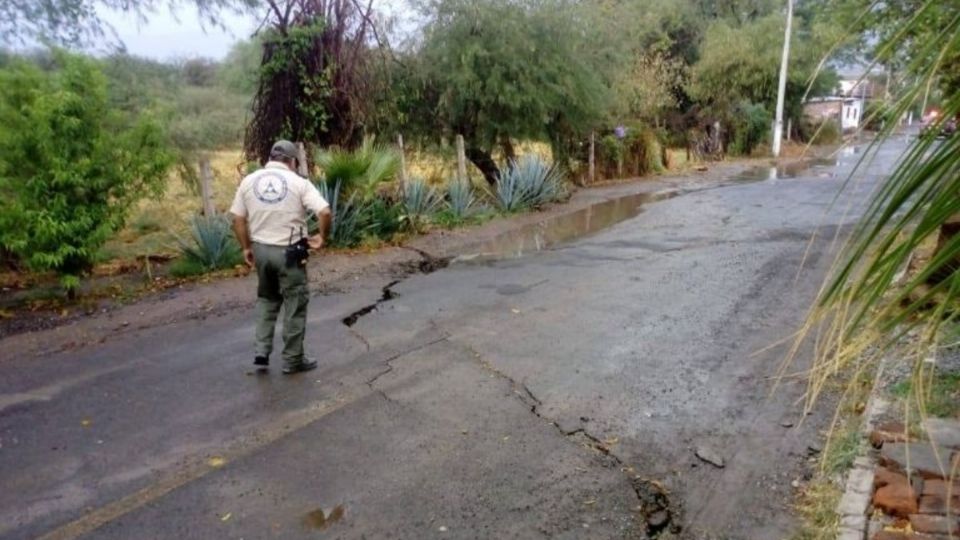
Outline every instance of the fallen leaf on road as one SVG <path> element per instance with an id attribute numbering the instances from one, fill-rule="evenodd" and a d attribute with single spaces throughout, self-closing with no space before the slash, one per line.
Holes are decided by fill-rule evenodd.
<path id="1" fill-rule="evenodd" d="M 83 419 L 81 422 L 81 426 L 85 427 L 89 427 L 91 424 L 92 423 L 91 420 L 87 419 Z"/>
<path id="2" fill-rule="evenodd" d="M 449 529 L 445 526 L 440 526 L 438 529 L 438 531 L 443 532 L 447 532 L 448 530 Z"/>
<path id="3" fill-rule="evenodd" d="M 589 506 L 593 505 L 598 501 L 594 500 L 589 500 L 587 501 L 586 501 L 582 504 Z"/>
<path id="4" fill-rule="evenodd" d="M 511 312 L 515 314 L 519 314 L 522 312 L 514 307 L 512 310 L 511 308 Z"/>
<path id="5" fill-rule="evenodd" d="M 228 512 L 228 513 L 224 515 L 220 518 L 222 522 L 226 522 L 228 520 L 232 517 L 232 513 Z"/>
<path id="6" fill-rule="evenodd" d="M 221 467 L 226 464 L 226 460 L 224 458 L 217 456 L 213 456 L 208 461 L 208 465 L 212 467 Z"/>
<path id="7" fill-rule="evenodd" d="M 614 445 L 618 443 L 619 441 L 618 437 L 614 437 L 603 441 L 607 445 Z"/>
<path id="8" fill-rule="evenodd" d="M 510 438 L 510 436 L 504 436 L 503 439 L 503 441 L 508 441 Z"/>

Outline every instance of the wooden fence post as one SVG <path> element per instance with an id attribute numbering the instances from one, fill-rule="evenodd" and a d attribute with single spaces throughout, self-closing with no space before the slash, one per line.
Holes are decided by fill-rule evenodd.
<path id="1" fill-rule="evenodd" d="M 400 176 L 401 186 L 405 188 L 407 181 L 407 174 L 404 143 L 402 134 L 398 134 L 398 144 L 400 156 Z"/>
<path id="2" fill-rule="evenodd" d="M 201 195 L 202 203 L 202 210 L 204 215 L 209 217 L 215 215 L 216 211 L 214 204 L 213 185 L 214 176 L 209 156 L 204 154 L 200 158 L 199 162 Z"/>
<path id="3" fill-rule="evenodd" d="M 588 182 L 592 184 L 595 182 L 596 172 L 595 149 L 595 133 L 593 130 L 590 135 L 590 141 L 588 163 Z"/>
<path id="4" fill-rule="evenodd" d="M 457 173 L 459 181 L 467 181 L 466 157 L 465 154 L 465 145 L 463 136 L 458 134 L 456 138 L 457 156 L 458 164 Z"/>
<path id="5" fill-rule="evenodd" d="M 309 171 L 307 160 L 307 154 L 305 149 L 305 145 L 301 142 L 297 142 L 298 160 L 298 174 L 306 179 L 308 177 Z"/>

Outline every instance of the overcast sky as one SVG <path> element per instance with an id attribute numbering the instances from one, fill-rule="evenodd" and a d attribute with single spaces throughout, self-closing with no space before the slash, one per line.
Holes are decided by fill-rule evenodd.
<path id="1" fill-rule="evenodd" d="M 235 42 L 250 37 L 261 22 L 252 15 L 243 15 L 226 12 L 221 13 L 222 27 L 203 25 L 195 9 L 179 4 L 176 16 L 165 8 L 147 16 L 147 21 L 139 21 L 133 14 L 98 9 L 103 20 L 110 24 L 131 54 L 162 60 L 200 56 L 219 60 L 225 56 Z M 394 17 L 398 17 L 400 26 L 409 28 L 414 25 L 405 0 L 378 0 L 377 7 Z"/>
<path id="2" fill-rule="evenodd" d="M 162 60 L 199 56 L 217 59 L 222 59 L 236 41 L 249 37 L 257 27 L 258 22 L 253 16 L 228 13 L 222 13 L 223 28 L 202 24 L 195 10 L 191 8 L 181 8 L 175 16 L 165 9 L 149 15 L 146 22 L 138 21 L 136 15 L 105 11 L 101 13 L 103 20 L 110 24 L 131 54 Z"/>

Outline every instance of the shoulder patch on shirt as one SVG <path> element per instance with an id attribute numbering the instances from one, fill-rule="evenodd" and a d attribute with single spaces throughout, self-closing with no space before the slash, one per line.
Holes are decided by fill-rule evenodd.
<path id="1" fill-rule="evenodd" d="M 288 193 L 288 186 L 287 179 L 280 174 L 272 173 L 265 173 L 256 178 L 253 183 L 253 191 L 256 198 L 260 201 L 266 204 L 275 204 L 284 200 Z"/>

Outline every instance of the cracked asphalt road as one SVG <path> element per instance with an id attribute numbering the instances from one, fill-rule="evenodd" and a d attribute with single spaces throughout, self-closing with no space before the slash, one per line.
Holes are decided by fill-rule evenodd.
<path id="1" fill-rule="evenodd" d="M 768 347 L 792 333 L 812 300 L 829 262 L 832 233 L 857 215 L 877 175 L 889 171 L 904 142 L 886 144 L 848 200 L 829 206 L 857 155 L 845 156 L 839 165 L 815 167 L 798 176 L 694 192 L 646 206 L 641 214 L 591 236 L 521 258 L 465 262 L 395 283 L 374 276 L 341 294 L 313 298 L 306 346 L 322 361 L 319 370 L 294 377 L 248 375 L 253 314 L 248 310 L 133 332 L 85 350 L 0 363 L 0 538 L 644 538 L 664 530 L 689 538 L 785 538 L 793 530 L 791 482 L 807 467 L 806 449 L 832 412 L 827 404 L 796 428 L 781 427 L 786 420 L 798 424 L 800 383 L 792 379 L 770 394 L 784 347 Z M 707 446 L 726 460 L 723 469 L 699 461 L 693 452 Z"/>

